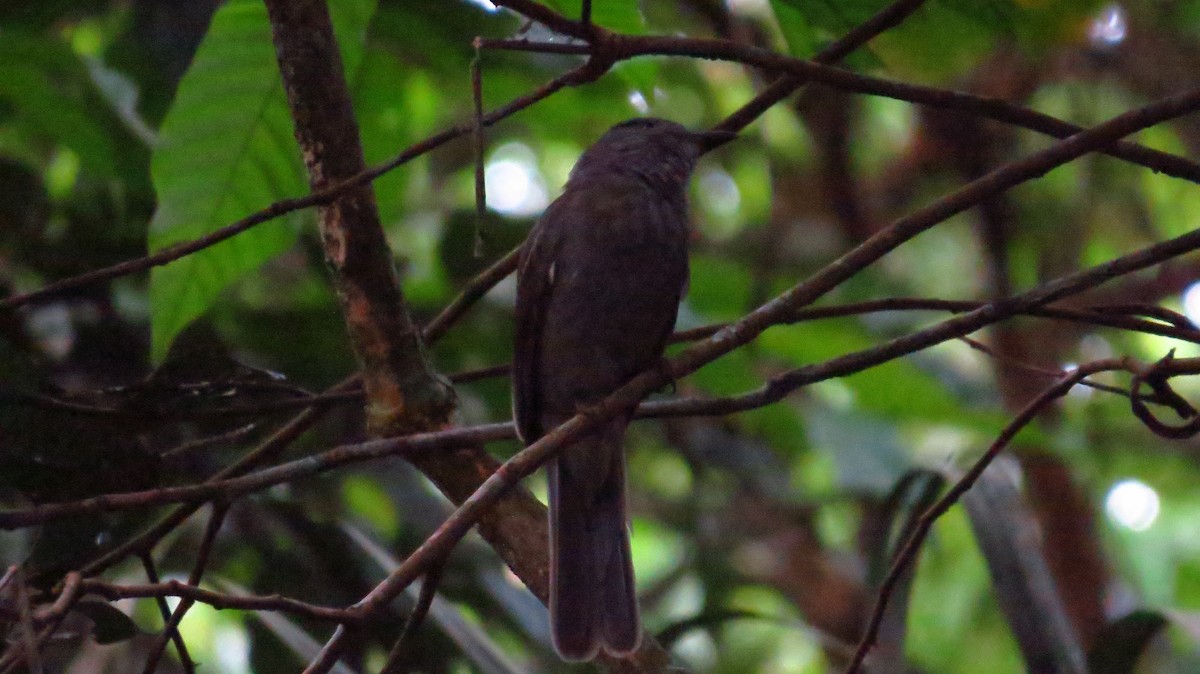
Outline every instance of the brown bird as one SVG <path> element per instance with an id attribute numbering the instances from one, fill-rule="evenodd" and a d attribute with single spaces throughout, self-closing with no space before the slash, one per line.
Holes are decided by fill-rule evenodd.
<path id="1" fill-rule="evenodd" d="M 691 132 L 676 123 L 658 119 L 635 119 L 614 126 L 583 154 L 572 171 L 562 195 L 549 206 L 526 240 L 519 262 L 513 378 L 515 419 L 520 436 L 527 445 L 578 413 L 581 408 L 597 402 L 660 360 L 688 280 L 687 242 L 688 238 L 687 182 L 701 153 L 732 138 L 727 132 Z M 549 467 L 550 533 L 550 615 L 554 647 L 565 660 L 589 660 L 600 651 L 622 656 L 637 649 L 641 633 L 631 557 L 626 508 L 623 436 L 630 416 L 623 415 L 606 422 L 565 449 Z"/>

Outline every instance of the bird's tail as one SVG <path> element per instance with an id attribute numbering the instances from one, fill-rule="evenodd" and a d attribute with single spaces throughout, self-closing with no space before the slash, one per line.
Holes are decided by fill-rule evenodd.
<path id="1" fill-rule="evenodd" d="M 553 643 L 560 656 L 568 660 L 589 660 L 601 649 L 610 654 L 623 656 L 637 649 L 641 634 L 630 547 L 625 497 L 625 461 L 621 439 L 624 423 L 578 441 L 549 467 L 550 530 L 551 534 L 550 585 L 550 609 Z"/>

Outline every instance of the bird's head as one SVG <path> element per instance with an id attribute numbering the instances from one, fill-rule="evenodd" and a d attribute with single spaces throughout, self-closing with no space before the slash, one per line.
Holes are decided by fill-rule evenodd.
<path id="1" fill-rule="evenodd" d="M 572 181 L 595 171 L 614 171 L 637 174 L 662 187 L 682 187 L 687 181 L 699 157 L 705 152 L 733 139 L 735 134 L 723 131 L 694 132 L 675 122 L 656 118 L 637 118 L 614 125 L 582 155 L 572 172 Z"/>

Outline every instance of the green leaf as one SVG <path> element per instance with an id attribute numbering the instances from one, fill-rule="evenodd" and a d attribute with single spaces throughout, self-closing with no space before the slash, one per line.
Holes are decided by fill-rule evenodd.
<path id="1" fill-rule="evenodd" d="M 219 8 L 166 117 L 151 162 L 151 174 L 158 196 L 158 207 L 150 223 L 149 246 L 151 252 L 203 236 L 283 198 L 301 195 L 308 189 L 278 71 L 265 8 L 255 0 L 233 0 Z M 310 219 L 306 214 L 295 213 L 261 225 L 234 238 L 154 270 L 151 275 L 152 353 L 160 360 L 174 336 L 191 321 L 205 312 L 225 288 L 293 245 L 300 224 Z M 330 6 L 346 71 L 353 72 L 359 61 L 374 0 L 342 0 Z"/>
<path id="2" fill-rule="evenodd" d="M 592 23 L 620 33 L 639 34 L 645 32 L 645 22 L 636 0 L 599 0 L 592 3 Z M 547 0 L 543 3 L 570 19 L 579 20 L 581 13 L 581 0 Z"/>
<path id="3" fill-rule="evenodd" d="M 853 392 L 856 406 L 871 413 L 895 419 L 923 419 L 940 420 L 959 417 L 963 412 L 961 402 L 932 376 L 915 365 L 911 359 L 896 359 L 842 379 Z M 866 334 L 862 328 L 850 321 L 813 321 L 789 326 L 774 326 L 755 341 L 768 353 L 777 355 L 796 366 L 804 366 L 870 347 L 876 340 Z M 896 391 L 903 391 L 904 395 L 896 395 Z"/>
<path id="4" fill-rule="evenodd" d="M 16 123 L 67 147 L 77 154 L 83 166 L 101 176 L 110 177 L 115 174 L 114 145 L 95 108 L 95 90 L 84 66 L 66 44 L 13 32 L 6 32 L 0 42 L 0 108 L 11 108 L 16 115 L 5 124 Z"/>
<path id="5" fill-rule="evenodd" d="M 342 481 L 342 495 L 348 510 L 370 523 L 374 530 L 385 536 L 396 536 L 399 526 L 395 505 L 378 482 L 363 475 L 349 475 Z"/>
<path id="6" fill-rule="evenodd" d="M 794 56 L 805 58 L 810 57 L 818 51 L 819 39 L 817 32 L 805 15 L 794 3 L 787 0 L 771 0 L 771 5 L 790 53 Z"/>

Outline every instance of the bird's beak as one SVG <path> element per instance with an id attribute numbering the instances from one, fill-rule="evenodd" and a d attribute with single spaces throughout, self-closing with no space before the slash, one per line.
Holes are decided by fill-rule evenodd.
<path id="1" fill-rule="evenodd" d="M 723 130 L 709 130 L 711 131 L 694 132 L 693 137 L 697 142 L 701 148 L 701 153 L 706 153 L 737 138 L 737 133 Z"/>

